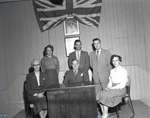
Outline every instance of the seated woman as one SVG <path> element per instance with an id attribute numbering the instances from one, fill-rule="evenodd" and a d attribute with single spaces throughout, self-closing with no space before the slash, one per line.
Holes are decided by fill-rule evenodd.
<path id="1" fill-rule="evenodd" d="M 75 86 L 77 86 L 86 85 L 90 83 L 88 74 L 83 73 L 79 68 L 79 64 L 78 60 L 73 60 L 72 63 L 72 69 L 68 71 L 67 70 L 64 76 L 64 79 L 63 84 L 68 87 Z"/>
<path id="2" fill-rule="evenodd" d="M 47 112 L 47 107 L 46 96 L 45 98 L 43 89 L 46 87 L 44 87 L 45 81 L 45 77 L 44 73 L 40 72 L 40 61 L 35 59 L 34 59 L 31 64 L 31 65 L 33 68 L 34 69 L 33 72 L 32 72 L 28 74 L 27 73 L 26 80 L 26 90 L 28 94 L 28 99 L 30 102 L 31 103 L 34 105 L 34 111 L 35 115 L 39 114 L 40 118 L 46 118 Z"/>
<path id="3" fill-rule="evenodd" d="M 112 55 L 111 58 L 111 62 L 113 66 L 113 68 L 110 73 L 109 80 L 109 82 L 106 89 L 105 89 L 100 92 L 99 93 L 96 97 L 99 104 L 100 104 L 102 111 L 102 118 L 108 118 L 108 107 L 113 107 L 117 105 L 121 102 L 122 98 L 126 93 L 126 91 L 125 87 L 128 81 L 128 74 L 126 69 L 120 65 L 121 60 L 122 62 L 122 57 L 118 55 Z"/>

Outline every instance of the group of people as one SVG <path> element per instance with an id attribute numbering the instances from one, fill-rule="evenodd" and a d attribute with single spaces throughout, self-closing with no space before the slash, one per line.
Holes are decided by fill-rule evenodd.
<path id="1" fill-rule="evenodd" d="M 44 49 L 43 53 L 43 57 L 41 60 L 37 59 L 33 59 L 31 63 L 31 66 L 29 70 L 29 74 L 27 74 L 26 79 L 26 90 L 28 94 L 28 101 L 34 105 L 33 110 L 34 108 L 34 114 L 36 114 L 40 116 L 40 118 L 46 118 L 47 114 L 47 104 L 46 100 L 45 93 L 44 89 L 57 88 L 59 87 L 58 75 L 59 73 L 59 63 L 58 58 L 54 55 L 53 54 L 54 49 L 52 45 L 47 45 Z"/>
<path id="2" fill-rule="evenodd" d="M 68 64 L 69 70 L 65 72 L 62 86 L 64 87 L 81 86 L 92 84 L 96 85 L 95 88 L 96 99 L 97 103 L 101 106 L 102 114 L 102 118 L 108 118 L 108 107 L 112 107 L 120 103 L 122 97 L 125 93 L 125 88 L 126 84 L 128 81 L 128 74 L 126 70 L 120 63 L 122 61 L 122 57 L 118 55 L 111 55 L 111 53 L 107 50 L 102 48 L 101 45 L 101 40 L 98 38 L 94 38 L 92 44 L 93 50 L 89 55 L 87 51 L 82 51 L 82 44 L 81 40 L 76 40 L 74 43 L 74 47 L 75 51 L 69 54 L 68 60 Z M 44 48 L 43 54 L 43 58 L 40 61 L 36 59 L 32 61 L 31 65 L 33 68 L 33 72 L 29 73 L 26 77 L 27 85 L 27 90 L 30 96 L 31 96 L 31 100 L 35 107 L 34 108 L 35 113 L 39 114 L 40 118 L 45 118 L 47 114 L 47 110 L 46 101 L 45 95 L 43 89 L 48 88 L 55 88 L 60 87 L 58 78 L 59 70 L 59 63 L 58 58 L 54 55 L 53 54 L 54 49 L 52 45 L 49 45 Z M 89 75 L 88 71 L 91 70 L 92 72 L 92 83 L 89 79 Z"/>

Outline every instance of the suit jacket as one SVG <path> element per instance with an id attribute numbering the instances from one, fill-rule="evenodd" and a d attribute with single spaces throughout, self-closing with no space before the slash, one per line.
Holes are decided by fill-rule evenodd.
<path id="1" fill-rule="evenodd" d="M 40 82 L 40 86 L 38 86 L 38 84 L 36 76 L 34 72 L 27 74 L 26 79 L 26 89 L 29 96 L 30 97 L 31 97 L 35 94 L 33 93 L 39 93 L 44 91 L 42 90 L 46 87 L 44 86 L 45 84 L 45 80 L 46 78 L 44 73 L 40 72 L 40 78 L 39 76 Z"/>
<path id="2" fill-rule="evenodd" d="M 42 89 L 46 88 L 44 87 L 45 83 L 45 75 L 44 73 L 40 73 L 40 78 L 39 76 L 40 82 L 40 86 L 38 86 L 38 84 L 35 73 L 33 72 L 29 74 L 26 76 L 26 93 L 27 97 L 26 98 L 29 105 L 30 103 L 34 104 L 34 106 L 33 110 L 35 114 L 39 113 L 42 109 L 47 109 L 47 105 L 46 98 L 45 96 L 41 98 L 39 98 L 35 96 L 33 96 L 35 92 L 36 93 L 40 93 L 45 91 Z"/>
<path id="3" fill-rule="evenodd" d="M 89 80 L 89 76 L 86 76 L 88 75 L 84 73 L 79 69 L 77 74 L 74 73 L 73 70 L 66 71 L 64 78 L 64 81 L 63 82 L 65 86 L 77 86 L 86 85 L 90 83 Z"/>
<path id="4" fill-rule="evenodd" d="M 80 58 L 79 69 L 84 72 L 88 72 L 88 70 L 90 66 L 90 59 L 88 54 L 89 53 L 85 51 L 81 51 Z M 75 51 L 71 53 L 70 52 L 68 59 L 68 65 L 71 70 L 72 63 L 72 60 L 75 60 L 76 58 L 76 52 Z"/>
<path id="5" fill-rule="evenodd" d="M 101 86 L 99 87 L 104 88 L 107 86 L 109 80 L 109 76 L 111 67 L 110 62 L 111 54 L 108 50 L 102 49 L 101 48 L 101 52 L 98 58 L 97 59 L 96 51 L 91 52 L 90 55 L 90 65 L 93 70 L 93 74 L 94 84 L 100 84 Z"/>

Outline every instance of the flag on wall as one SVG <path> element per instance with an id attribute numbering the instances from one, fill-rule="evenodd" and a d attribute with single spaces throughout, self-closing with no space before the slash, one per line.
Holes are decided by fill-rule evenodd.
<path id="1" fill-rule="evenodd" d="M 100 18 L 100 14 L 101 10 L 102 0 L 62 0 L 62 5 L 60 4 L 55 4 L 49 0 L 33 0 L 33 4 L 35 11 L 36 17 L 38 21 L 41 31 L 44 31 L 57 26 L 65 20 L 68 15 L 71 15 L 81 23 L 85 25 L 91 26 L 95 26 L 97 27 L 99 26 Z"/>

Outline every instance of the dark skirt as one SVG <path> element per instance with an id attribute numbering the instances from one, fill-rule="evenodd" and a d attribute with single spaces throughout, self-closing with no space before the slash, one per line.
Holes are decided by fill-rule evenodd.
<path id="1" fill-rule="evenodd" d="M 45 82 L 46 88 L 50 89 L 51 88 L 58 88 L 59 87 L 58 74 L 56 70 L 57 69 L 46 69 L 45 73 L 47 78 L 46 77 L 46 82 L 45 80 L 46 84 Z"/>
<path id="2" fill-rule="evenodd" d="M 33 96 L 31 104 L 32 102 L 34 106 L 33 109 L 35 114 L 37 114 L 42 110 L 47 110 L 47 103 L 45 95 L 43 98 L 40 98 Z"/>
<path id="3" fill-rule="evenodd" d="M 122 101 L 122 97 L 124 96 L 126 92 L 125 88 L 121 89 L 115 89 L 103 90 L 99 92 L 97 96 L 99 97 L 97 99 L 98 103 L 99 103 L 103 104 L 109 107 L 113 107 L 117 105 Z"/>

